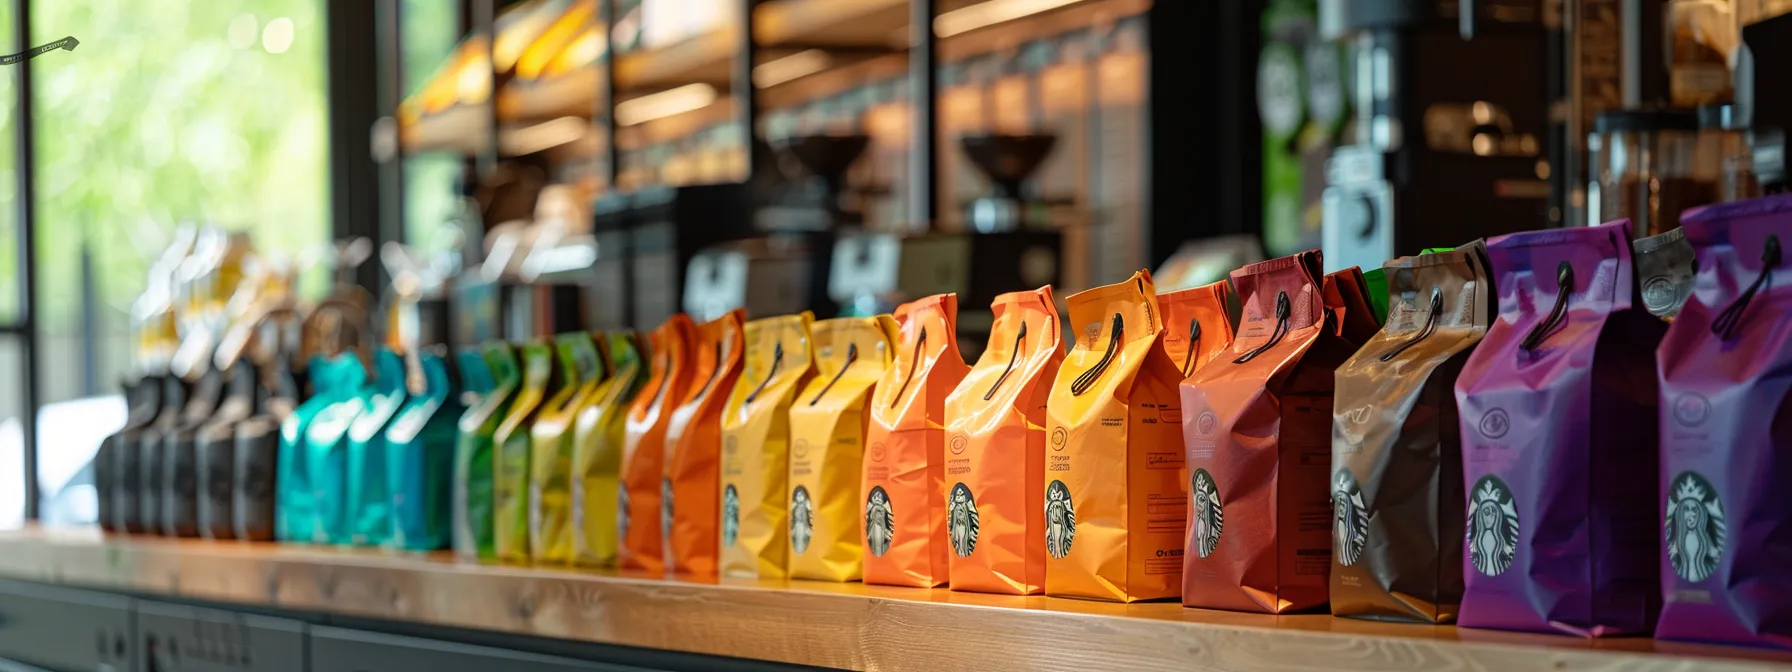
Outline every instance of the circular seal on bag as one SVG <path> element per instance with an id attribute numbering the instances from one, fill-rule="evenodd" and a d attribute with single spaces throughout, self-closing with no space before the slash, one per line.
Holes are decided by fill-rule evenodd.
<path id="1" fill-rule="evenodd" d="M 794 553 L 803 554 L 809 546 L 813 535 L 813 503 L 805 486 L 799 485 L 793 489 L 790 507 L 789 532 Z"/>
<path id="2" fill-rule="evenodd" d="M 1053 429 L 1050 440 L 1051 445 L 1054 450 L 1062 451 L 1067 443 L 1067 431 L 1061 426 Z"/>
<path id="3" fill-rule="evenodd" d="M 877 462 L 883 462 L 886 456 L 886 445 L 882 442 L 871 444 L 869 455 L 872 461 Z"/>
<path id="4" fill-rule="evenodd" d="M 1500 408 L 1494 408 L 1484 414 L 1477 426 L 1480 433 L 1487 438 L 1496 440 L 1504 437 L 1510 431 L 1510 419 L 1506 411 Z"/>
<path id="5" fill-rule="evenodd" d="M 1488 576 L 1498 576 L 1508 569 L 1513 562 L 1519 541 L 1520 522 L 1514 498 L 1508 486 L 1498 476 L 1486 475 L 1478 481 L 1471 492 L 1468 516 L 1468 543 L 1471 562 L 1479 573 Z"/>
<path id="6" fill-rule="evenodd" d="M 740 504 L 738 493 L 734 485 L 730 484 L 724 487 L 721 515 L 722 546 L 733 546 L 738 536 Z"/>
<path id="7" fill-rule="evenodd" d="M 1670 279 L 1664 276 L 1655 276 L 1645 280 L 1642 287 L 1642 297 L 1645 308 L 1648 312 L 1658 315 L 1671 311 L 1678 296 L 1678 289 Z"/>
<path id="8" fill-rule="evenodd" d="M 1705 477 L 1693 471 L 1682 471 L 1669 484 L 1664 520 L 1664 541 L 1670 563 L 1676 576 L 1688 582 L 1699 582 L 1711 577 L 1718 568 L 1726 542 L 1727 526 L 1724 511 L 1716 489 Z"/>
<path id="9" fill-rule="evenodd" d="M 1196 552 L 1199 557 L 1206 558 L 1214 554 L 1223 531 L 1223 505 L 1216 481 L 1206 469 L 1196 469 L 1191 476 L 1192 519 L 1191 523 Z"/>
<path id="10" fill-rule="evenodd" d="M 961 454 L 966 450 L 968 443 L 967 437 L 963 435 L 954 435 L 949 442 L 949 449 L 954 454 Z"/>
<path id="11" fill-rule="evenodd" d="M 1198 433 L 1202 435 L 1211 435 L 1217 426 L 1217 416 L 1209 410 L 1201 413 L 1197 419 L 1195 428 Z"/>
<path id="12" fill-rule="evenodd" d="M 881 557 L 887 553 L 892 542 L 894 534 L 893 503 L 882 486 L 873 486 L 867 498 L 865 513 L 865 523 L 866 547 L 873 556 Z"/>
<path id="13" fill-rule="evenodd" d="M 792 458 L 798 460 L 807 459 L 810 449 L 810 445 L 808 441 L 804 439 L 798 439 L 792 442 L 791 451 Z"/>
<path id="14" fill-rule="evenodd" d="M 1702 395 L 1695 392 L 1686 392 L 1676 398 L 1671 409 L 1672 415 L 1679 424 L 1688 427 L 1696 427 L 1701 425 L 1709 418 L 1711 411 L 1710 402 Z"/>
<path id="15" fill-rule="evenodd" d="M 980 522 L 974 496 L 969 488 L 963 483 L 957 483 L 951 488 L 948 499 L 948 508 L 949 540 L 956 555 L 961 558 L 968 557 L 974 552 L 979 534 Z"/>
<path id="16" fill-rule="evenodd" d="M 1060 559 L 1065 558 L 1071 550 L 1074 540 L 1076 524 L 1074 505 L 1068 487 L 1060 480 L 1054 480 L 1048 485 L 1045 508 L 1047 550 L 1053 558 Z"/>
<path id="17" fill-rule="evenodd" d="M 1353 566 L 1360 558 L 1365 545 L 1368 532 L 1368 512 L 1359 486 L 1351 471 L 1347 467 L 1336 470 L 1333 480 L 1332 496 L 1334 509 L 1334 546 L 1336 560 L 1343 566 Z"/>

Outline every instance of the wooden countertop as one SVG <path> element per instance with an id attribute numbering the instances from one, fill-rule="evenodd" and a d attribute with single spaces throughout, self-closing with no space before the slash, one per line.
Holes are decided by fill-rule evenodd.
<path id="1" fill-rule="evenodd" d="M 796 581 L 677 582 L 615 573 L 484 566 L 457 563 L 444 555 L 402 556 L 367 550 L 102 536 L 96 529 L 0 532 L 0 576 L 30 581 L 526 634 L 584 641 L 841 668 L 943 670 L 1352 669 L 1384 671 L 1445 669 L 1702 670 L 1792 669 L 1792 654 L 1749 649 L 1668 643 L 1639 638 L 1584 641 L 1580 639 L 1338 619 L 1325 615 L 1271 616 L 1191 609 L 1164 603 L 1125 605 L 1054 598 L 993 596 L 947 591 Z"/>

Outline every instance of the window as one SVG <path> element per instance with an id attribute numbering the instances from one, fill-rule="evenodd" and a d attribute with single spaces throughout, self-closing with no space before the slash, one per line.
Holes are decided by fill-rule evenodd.
<path id="1" fill-rule="evenodd" d="M 323 0 L 31 0 L 32 42 L 40 43 L 72 35 L 82 42 L 75 51 L 48 53 L 32 61 L 35 162 L 40 400 L 51 403 L 118 392 L 117 382 L 131 371 L 129 306 L 145 285 L 146 272 L 182 221 L 249 231 L 259 251 L 294 257 L 329 240 L 329 210 L 324 8 Z M 98 445 L 84 435 L 59 439 L 46 408 L 39 432 L 39 477 L 46 521 L 61 517 L 49 507 L 64 489 L 92 483 L 86 465 Z M 0 195 L 13 187 L 9 179 L 0 181 Z"/>

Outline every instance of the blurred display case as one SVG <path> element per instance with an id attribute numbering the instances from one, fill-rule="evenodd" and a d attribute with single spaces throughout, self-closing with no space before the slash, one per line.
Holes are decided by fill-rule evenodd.
<path id="1" fill-rule="evenodd" d="M 578 296 L 547 301 L 540 292 L 500 290 L 482 293 L 472 310 L 506 313 L 457 318 L 517 338 L 523 325 L 559 322 L 532 317 L 577 304 L 588 327 L 649 329 L 670 314 L 747 307 L 751 317 L 808 309 L 822 316 L 887 311 L 901 301 L 944 290 L 964 294 L 966 342 L 981 343 L 989 299 L 1002 292 L 1053 284 L 1061 297 L 1163 261 L 1185 240 L 1256 231 L 1258 175 L 1220 167 L 1254 160 L 1255 113 L 1245 91 L 1257 43 L 1231 37 L 1257 20 L 1258 0 L 1238 6 L 1122 0 L 460 0 L 467 35 L 435 74 L 375 127 L 375 156 L 389 165 L 429 153 L 461 155 L 468 205 L 467 272 L 499 287 L 555 284 Z M 1212 67 L 1214 85 L 1202 91 L 1184 81 L 1189 62 Z M 584 204 L 583 208 L 543 208 L 549 191 Z"/>

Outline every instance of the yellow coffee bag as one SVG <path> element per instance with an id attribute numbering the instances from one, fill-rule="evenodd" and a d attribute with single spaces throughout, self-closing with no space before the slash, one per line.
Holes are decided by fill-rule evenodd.
<path id="1" fill-rule="evenodd" d="M 787 566 L 791 578 L 846 582 L 858 580 L 862 576 L 859 481 L 871 391 L 892 361 L 898 326 L 892 317 L 885 315 L 872 318 L 840 318 L 816 322 L 811 329 L 817 359 L 815 375 L 790 406 L 789 504 L 790 550 Z"/>
<path id="2" fill-rule="evenodd" d="M 590 335 L 582 332 L 557 335 L 555 342 L 560 368 L 567 383 L 559 392 L 545 401 L 529 431 L 531 439 L 530 477 L 527 503 L 530 559 L 537 564 L 568 564 L 573 560 L 572 503 L 569 492 L 574 441 L 573 420 L 595 390 L 608 376 L 600 351 Z"/>
<path id="3" fill-rule="evenodd" d="M 747 578 L 784 578 L 786 571 L 788 524 L 786 503 L 790 433 L 789 412 L 795 395 L 813 376 L 813 354 L 810 333 L 813 315 L 806 311 L 800 314 L 750 321 L 745 328 L 746 360 L 742 376 L 730 395 L 723 417 L 723 448 L 721 458 L 720 568 L 723 575 Z"/>
<path id="4" fill-rule="evenodd" d="M 646 378 L 636 338 L 632 333 L 609 333 L 601 341 L 608 377 L 597 383 L 577 412 L 572 435 L 571 498 L 573 563 L 586 567 L 609 567 L 616 563 L 618 548 L 618 508 L 620 501 L 619 473 L 624 446 L 628 406 Z"/>
<path id="5" fill-rule="evenodd" d="M 1048 452 L 1045 480 L 1046 595 L 1122 601 L 1170 598 L 1180 595 L 1181 553 L 1187 503 L 1180 473 L 1184 463 L 1181 438 L 1181 415 L 1177 386 L 1183 377 L 1161 345 L 1163 326 L 1150 274 L 1142 270 L 1126 281 L 1069 296 L 1069 316 L 1077 341 L 1059 371 L 1048 400 Z"/>

